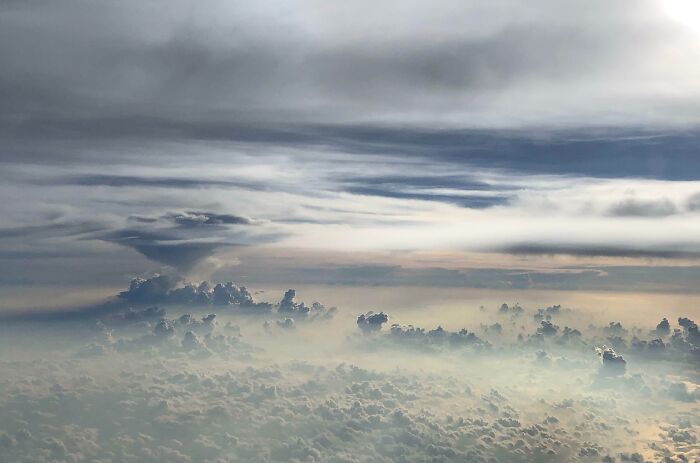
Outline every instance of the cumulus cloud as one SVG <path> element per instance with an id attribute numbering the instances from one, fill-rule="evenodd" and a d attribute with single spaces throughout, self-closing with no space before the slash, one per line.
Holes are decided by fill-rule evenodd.
<path id="1" fill-rule="evenodd" d="M 284 294 L 282 299 L 277 306 L 277 310 L 279 314 L 295 316 L 304 319 L 304 318 L 313 319 L 331 319 L 337 310 L 336 307 L 327 308 L 322 304 L 318 302 L 314 302 L 308 307 L 304 302 L 296 303 L 296 290 L 292 289 L 288 289 Z"/>
<path id="2" fill-rule="evenodd" d="M 221 306 L 233 306 L 242 310 L 264 312 L 272 311 L 272 304 L 264 302 L 256 302 L 251 294 L 245 286 L 238 286 L 232 282 L 218 283 L 212 287 L 210 283 L 205 281 L 196 285 L 188 283 L 178 287 L 179 279 L 164 275 L 157 275 L 147 279 L 139 278 L 132 280 L 129 289 L 120 293 L 118 297 L 132 304 L 164 303 L 181 305 L 202 306 L 206 305 Z"/>
<path id="3" fill-rule="evenodd" d="M 504 302 L 498 309 L 498 313 L 502 315 L 510 315 L 514 317 L 518 316 L 524 313 L 524 309 L 517 303 L 510 306 Z"/>
<path id="4" fill-rule="evenodd" d="M 147 308 L 135 309 L 130 307 L 125 310 L 117 312 L 105 319 L 108 323 L 120 322 L 131 323 L 136 323 L 144 321 L 164 319 L 166 312 L 162 307 L 152 306 Z"/>
<path id="5" fill-rule="evenodd" d="M 131 303 L 146 303 L 163 302 L 167 297 L 170 291 L 175 285 L 177 281 L 166 275 L 157 275 L 148 279 L 138 278 L 132 279 L 128 290 L 119 293 L 118 297 L 123 299 Z"/>
<path id="6" fill-rule="evenodd" d="M 515 319 L 484 310 L 474 312 L 471 324 L 487 327 L 488 342 L 468 329 L 437 328 L 430 330 L 395 323 L 388 332 L 378 330 L 389 318 L 383 311 L 335 319 L 332 333 L 287 317 L 266 322 L 272 336 L 261 336 L 260 319 L 237 310 L 222 310 L 214 316 L 211 302 L 202 307 L 169 305 L 167 317 L 146 307 L 131 309 L 153 315 L 136 317 L 136 322 L 73 326 L 69 331 L 44 322 L 16 323 L 0 337 L 0 347 L 34 344 L 24 355 L 44 355 L 52 348 L 51 359 L 26 360 L 3 356 L 0 385 L 5 394 L 0 404 L 0 461 L 104 460 L 109 461 L 202 461 L 239 460 L 394 461 L 398 459 L 454 461 L 611 461 L 637 458 L 631 450 L 653 449 L 655 459 L 671 453 L 692 459 L 697 453 L 694 438 L 697 426 L 675 415 L 673 404 L 695 407 L 698 387 L 690 379 L 692 360 L 670 342 L 664 355 L 653 359 L 636 347 L 656 340 L 635 338 L 655 332 L 654 326 L 634 327 L 615 322 L 571 328 L 557 326 L 578 318 L 555 304 L 549 313 L 558 323 L 535 316 L 548 311 L 521 306 Z M 614 348 L 599 348 L 602 366 L 591 360 L 591 350 L 599 336 L 620 336 L 628 347 L 624 357 Z M 694 322 L 682 316 L 674 333 L 691 351 Z M 168 297 L 174 285 L 163 284 L 169 290 L 138 293 Z M 659 428 L 658 439 L 638 432 L 651 426 Z M 651 409 L 639 405 L 652 398 L 665 406 Z M 357 336 L 358 327 L 378 331 L 373 337 Z M 395 319 L 407 319 L 416 312 L 399 311 Z M 294 305 L 296 293 L 286 292 L 285 303 Z M 28 329 L 37 335 L 27 338 L 22 331 Z M 500 320 L 497 330 L 488 318 Z M 76 327 L 87 330 L 76 337 Z"/>
<path id="7" fill-rule="evenodd" d="M 196 227 L 218 225 L 247 225 L 251 223 L 250 219 L 244 217 L 228 214 L 219 214 L 210 212 L 192 211 L 187 211 L 182 213 L 171 213 L 166 216 L 179 226 L 184 227 Z"/>
<path id="8" fill-rule="evenodd" d="M 604 346 L 601 348 L 595 348 L 601 360 L 602 364 L 602 371 L 606 374 L 616 375 L 623 374 L 625 371 L 627 363 L 623 357 L 615 352 L 611 347 Z"/>
<path id="9" fill-rule="evenodd" d="M 698 389 L 696 386 L 694 390 L 689 388 L 687 383 L 683 382 L 676 382 L 669 385 L 668 391 L 668 395 L 675 400 L 683 402 L 692 402 L 696 401 L 700 397 L 700 393 L 698 393 Z"/>
<path id="10" fill-rule="evenodd" d="M 663 318 L 656 327 L 655 330 L 656 334 L 660 335 L 661 336 L 666 336 L 670 334 L 670 324 L 667 318 Z"/>
<path id="11" fill-rule="evenodd" d="M 356 322 L 358 326 L 363 332 L 368 333 L 375 332 L 381 330 L 383 324 L 385 324 L 389 319 L 388 315 L 383 312 L 375 313 L 371 311 L 367 313 L 359 315 Z"/>
<path id="12" fill-rule="evenodd" d="M 386 337 L 389 341 L 408 347 L 420 349 L 440 349 L 445 348 L 456 349 L 467 347 L 478 349 L 486 349 L 490 347 L 489 343 L 479 338 L 475 333 L 471 332 L 464 328 L 454 332 L 447 330 L 440 326 L 432 330 L 426 330 L 412 325 L 404 326 L 397 324 L 393 324 L 390 329 Z"/>
<path id="13" fill-rule="evenodd" d="M 244 315 L 258 316 L 273 314 L 278 314 L 282 318 L 274 322 L 281 328 L 292 329 L 295 325 L 295 319 L 309 322 L 331 320 L 338 311 L 337 307 L 327 307 L 317 301 L 309 305 L 296 302 L 296 290 L 288 289 L 278 304 L 255 300 L 252 293 L 244 286 L 239 286 L 232 282 L 212 284 L 206 281 L 196 284 L 184 282 L 179 278 L 168 275 L 155 275 L 149 278 L 136 278 L 132 280 L 128 289 L 119 293 L 116 302 L 108 302 L 95 309 L 85 309 L 84 316 L 105 315 L 105 321 L 111 324 L 119 321 L 132 323 L 165 318 L 165 307 L 170 307 L 176 310 L 201 310 L 205 308 L 218 308 Z M 198 320 L 188 312 L 173 321 L 176 325 L 186 327 L 194 332 L 210 332 L 216 325 L 216 314 L 210 313 Z M 136 307 L 122 308 L 122 301 Z M 157 304 L 162 305 L 143 308 L 143 305 Z"/>
<path id="14" fill-rule="evenodd" d="M 535 320 L 550 320 L 554 317 L 560 314 L 562 311 L 561 305 L 555 305 L 542 309 L 538 309 L 534 316 Z"/>

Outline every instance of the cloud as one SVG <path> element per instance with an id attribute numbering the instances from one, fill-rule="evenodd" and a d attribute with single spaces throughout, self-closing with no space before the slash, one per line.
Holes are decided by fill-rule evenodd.
<path id="1" fill-rule="evenodd" d="M 166 319 L 160 319 L 156 324 L 154 328 L 153 333 L 156 337 L 161 338 L 165 338 L 173 336 L 175 332 L 172 322 Z"/>
<path id="2" fill-rule="evenodd" d="M 689 391 L 688 385 L 684 382 L 679 382 L 677 383 L 673 383 L 669 386 L 668 391 L 668 395 L 675 400 L 683 402 L 695 402 L 700 394 L 697 393 L 697 387 L 694 392 Z"/>
<path id="3" fill-rule="evenodd" d="M 481 339 L 474 333 L 464 329 L 454 332 L 449 331 L 440 326 L 432 330 L 426 330 L 412 325 L 404 326 L 397 324 L 393 324 L 386 336 L 386 339 L 397 344 L 421 350 L 425 349 L 429 350 L 446 348 L 457 349 L 467 347 L 477 350 L 489 349 L 490 345 L 489 343 Z"/>
<path id="4" fill-rule="evenodd" d="M 234 306 L 242 310 L 250 310 L 268 312 L 272 309 L 272 305 L 264 302 L 255 302 L 252 295 L 245 286 L 238 286 L 232 282 L 218 283 L 212 287 L 210 283 L 205 281 L 197 285 L 186 283 L 181 286 L 177 286 L 181 279 L 165 275 L 157 275 L 147 279 L 137 278 L 132 280 L 129 289 L 120 293 L 118 297 L 130 303 L 137 304 L 151 304 L 155 303 L 198 306 L 206 305 L 223 306 Z"/>
<path id="5" fill-rule="evenodd" d="M 166 275 L 158 275 L 148 279 L 138 278 L 132 279 L 128 290 L 119 293 L 119 297 L 131 303 L 147 304 L 152 303 L 156 303 L 165 301 L 170 291 L 177 283 L 177 279 Z"/>
<path id="6" fill-rule="evenodd" d="M 508 192 L 514 188 L 507 185 L 494 185 L 475 179 L 471 179 L 460 176 L 440 174 L 423 176 L 409 175 L 389 175 L 345 177 L 341 179 L 344 191 L 358 195 L 440 202 L 450 203 L 465 207 L 478 209 L 507 204 L 510 197 Z"/>
<path id="7" fill-rule="evenodd" d="M 145 321 L 161 320 L 165 318 L 166 313 L 165 309 L 155 306 L 139 309 L 129 308 L 123 311 L 114 314 L 102 320 L 108 323 L 122 322 L 125 323 L 137 323 Z"/>
<path id="8" fill-rule="evenodd" d="M 88 175 L 59 176 L 47 179 L 35 180 L 34 183 L 41 185 L 70 185 L 91 187 L 102 186 L 117 188 L 131 188 L 136 187 L 182 189 L 229 188 L 242 188 L 256 190 L 263 190 L 267 188 L 264 184 L 243 180 L 207 178 L 151 176 L 94 174 Z"/>
<path id="9" fill-rule="evenodd" d="M 542 321 L 543 320 L 550 320 L 558 315 L 562 313 L 561 305 L 553 305 L 542 309 L 538 309 L 536 314 L 535 314 L 533 319 Z"/>
<path id="10" fill-rule="evenodd" d="M 119 300 L 136 305 L 158 304 L 180 308 L 200 309 L 207 306 L 233 310 L 240 314 L 256 315 L 271 314 L 273 310 L 282 317 L 283 323 L 288 323 L 285 319 L 289 318 L 294 324 L 294 318 L 307 321 L 332 319 L 338 311 L 337 307 L 327 307 L 317 301 L 309 305 L 295 301 L 296 292 L 293 288 L 286 291 L 282 300 L 277 304 L 255 300 L 252 293 L 244 286 L 239 286 L 232 282 L 214 284 L 206 281 L 196 284 L 184 282 L 179 278 L 166 275 L 156 275 L 150 278 L 136 278 L 132 280 L 128 289 L 118 294 L 116 303 L 109 301 L 99 308 L 99 312 L 117 312 L 120 318 L 134 321 L 151 318 L 158 314 L 162 317 L 165 312 L 156 307 L 136 310 L 130 308 L 125 312 L 120 312 Z M 194 320 L 189 313 L 185 313 L 175 323 L 196 330 L 202 326 L 209 330 L 214 326 L 216 314 L 210 314 L 202 318 L 201 322 Z M 90 309 L 86 309 L 84 314 L 89 315 Z"/>
<path id="11" fill-rule="evenodd" d="M 615 352 L 611 347 L 604 346 L 601 348 L 595 348 L 602 361 L 602 366 L 601 373 L 613 375 L 619 375 L 624 373 L 626 368 L 626 363 L 627 363 L 623 357 Z"/>
<path id="12" fill-rule="evenodd" d="M 293 329 L 295 328 L 295 324 L 294 319 L 290 318 L 286 318 L 283 320 L 277 320 L 276 322 L 277 326 L 278 326 L 285 329 Z"/>
<path id="13" fill-rule="evenodd" d="M 30 236 L 37 237 L 42 237 L 71 236 L 76 237 L 85 235 L 103 229 L 105 225 L 96 221 L 55 221 L 57 222 L 39 225 L 33 225 L 10 227 L 0 229 L 0 239 L 17 238 L 21 238 Z"/>
<path id="14" fill-rule="evenodd" d="M 381 330 L 382 325 L 387 322 L 389 318 L 388 315 L 383 312 L 375 313 L 371 311 L 365 314 L 360 314 L 357 318 L 356 322 L 359 328 L 365 333 L 370 333 L 375 332 Z"/>
<path id="15" fill-rule="evenodd" d="M 231 214 L 197 211 L 186 211 L 182 212 L 170 212 L 158 217 L 130 216 L 131 226 L 94 234 L 94 238 L 132 248 L 151 260 L 170 266 L 185 273 L 206 257 L 210 257 L 219 249 L 225 247 L 248 245 L 277 239 L 274 233 L 253 227 L 253 221 L 247 218 Z"/>
<path id="16" fill-rule="evenodd" d="M 184 241 L 181 237 L 168 233 L 151 232 L 134 229 L 124 229 L 103 234 L 101 239 L 132 248 L 153 261 L 168 265 L 181 271 L 187 271 L 204 258 L 213 255 L 214 251 L 221 247 L 234 245 L 233 243 Z"/>
<path id="17" fill-rule="evenodd" d="M 197 227 L 215 225 L 247 225 L 251 224 L 251 220 L 244 217 L 228 214 L 219 214 L 210 212 L 186 211 L 186 212 L 168 215 L 167 217 L 179 226 L 187 228 L 190 227 Z"/>
<path id="18" fill-rule="evenodd" d="M 672 202 L 667 199 L 649 201 L 645 201 L 634 199 L 627 199 L 609 209 L 609 214 L 618 217 L 665 217 L 678 213 L 676 206 Z"/>
<path id="19" fill-rule="evenodd" d="M 568 255 L 584 257 L 614 257 L 675 259 L 686 258 L 695 259 L 700 257 L 700 252 L 692 248 L 686 249 L 677 243 L 672 243 L 666 246 L 652 246 L 644 247 L 618 244 L 614 245 L 584 244 L 526 243 L 511 245 L 506 245 L 495 250 L 512 254 L 537 255 Z"/>
<path id="20" fill-rule="evenodd" d="M 277 306 L 277 311 L 279 314 L 292 316 L 302 319 L 307 319 L 311 320 L 316 319 L 331 319 L 337 311 L 336 307 L 327 308 L 322 304 L 318 302 L 314 302 L 308 307 L 304 302 L 298 303 L 296 301 L 296 290 L 292 289 L 288 289 L 284 294 L 282 299 Z"/>
<path id="21" fill-rule="evenodd" d="M 540 322 L 541 326 L 538 328 L 537 333 L 546 336 L 552 336 L 556 335 L 559 331 L 559 327 L 548 320 L 544 320 Z"/>
<path id="22" fill-rule="evenodd" d="M 498 313 L 502 315 L 509 315 L 513 317 L 518 317 L 524 313 L 524 309 L 519 305 L 521 304 L 516 303 L 510 306 L 504 302 L 499 308 Z"/>
<path id="23" fill-rule="evenodd" d="M 189 351 L 201 349 L 204 345 L 197 335 L 191 331 L 187 331 L 182 342 L 182 348 Z"/>
<path id="24" fill-rule="evenodd" d="M 437 8 L 427 2 L 413 2 L 410 6 L 382 5 L 369 20 L 365 17 L 369 3 L 315 10 L 313 2 L 301 2 L 294 11 L 282 17 L 265 8 L 221 2 L 193 11 L 183 2 L 172 3 L 168 17 L 161 16 L 158 6 L 129 2 L 107 6 L 92 6 L 76 0 L 59 9 L 49 4 L 5 3 L 1 55 L 7 66 L 0 87 L 5 105 L 2 115 L 7 135 L 67 135 L 88 132 L 119 138 L 154 133 L 154 124 L 171 137 L 179 134 L 178 129 L 224 120 L 244 128 L 258 122 L 390 120 L 403 124 L 413 121 L 467 121 L 472 125 L 554 124 L 560 117 L 566 122 L 606 121 L 639 125 L 649 121 L 697 121 L 692 104 L 655 91 L 660 80 L 692 91 L 696 67 L 679 57 L 666 56 L 666 72 L 659 74 L 654 57 L 664 56 L 667 44 L 681 50 L 692 49 L 690 37 L 653 1 L 644 1 L 633 9 L 600 1 L 585 3 L 587 14 L 576 16 L 551 0 L 531 9 L 514 2 L 446 3 Z M 634 73 L 637 86 L 629 89 L 627 74 Z M 349 28 L 338 18 L 350 18 L 357 28 Z M 604 101 L 618 110 L 602 111 Z M 34 52 L 32 60 L 22 52 L 30 47 Z M 74 23 L 83 24 L 78 35 Z"/>
<path id="25" fill-rule="evenodd" d="M 92 326 L 71 322 L 3 325 L 0 340 L 5 398 L 0 405 L 0 448 L 8 461 L 97 460 L 142 461 L 152 459 L 174 461 L 259 460 L 376 461 L 410 460 L 473 461 L 534 461 L 541 458 L 584 463 L 592 459 L 636 459 L 630 452 L 652 448 L 656 458 L 672 453 L 693 458 L 696 427 L 688 418 L 697 399 L 690 364 L 670 345 L 670 357 L 647 359 L 633 349 L 623 357 L 616 350 L 601 348 L 603 366 L 596 366 L 590 351 L 601 326 L 579 326 L 583 346 L 558 342 L 570 328 L 561 328 L 537 347 L 516 336 L 523 324 L 530 333 L 543 325 L 532 316 L 539 312 L 522 307 L 525 316 L 488 333 L 489 343 L 466 329 L 423 329 L 401 324 L 370 338 L 358 335 L 357 318 L 349 314 L 328 330 L 282 319 L 270 323 L 285 336 L 260 336 L 260 318 L 249 322 L 235 309 L 206 315 L 209 305 L 202 314 L 145 319 L 138 323 Z M 606 331 L 624 336 L 629 346 L 635 336 L 649 332 L 653 325 L 633 327 L 612 322 Z M 459 321 L 482 325 L 494 314 L 484 311 L 472 313 L 461 307 Z M 398 317 L 416 316 L 439 321 L 435 312 L 405 310 Z M 694 321 L 681 316 L 682 338 L 691 337 Z M 573 315 L 567 310 L 550 310 L 557 320 Z M 640 430 L 657 429 L 652 442 Z M 653 399 L 659 406 L 652 409 L 638 405 Z M 608 372 L 603 377 L 591 374 L 598 368 Z"/>
<path id="26" fill-rule="evenodd" d="M 0 460 L 37 462 L 246 461 L 384 462 L 393 461 L 630 461 L 698 458 L 695 374 L 700 356 L 700 332 L 695 321 L 674 313 L 655 327 L 661 314 L 622 323 L 554 305 L 576 303 L 572 292 L 564 301 L 543 301 L 554 292 L 537 291 L 538 309 L 514 303 L 495 310 L 471 310 L 497 288 L 499 301 L 531 289 L 695 292 L 700 267 L 677 265 L 700 256 L 694 217 L 696 180 L 700 179 L 698 89 L 697 36 L 667 12 L 666 2 L 546 1 L 533 5 L 510 0 L 349 2 L 259 3 L 216 0 L 201 7 L 187 2 L 67 2 L 3 2 L 0 6 L 0 164 L 3 227 L 0 231 L 0 293 L 3 309 L 20 298 L 25 307 L 70 296 L 67 311 L 0 322 Z M 102 305 L 75 303 L 78 297 L 100 299 L 128 275 L 150 274 Z M 297 299 L 296 284 L 308 298 L 319 285 L 328 299 L 353 299 L 349 311 Z M 143 271 L 162 264 L 179 274 L 214 280 L 198 282 Z M 678 260 L 663 267 L 647 261 L 658 258 Z M 590 351 L 600 344 L 601 367 Z M 269 297 L 247 288 L 259 284 Z"/>
<path id="27" fill-rule="evenodd" d="M 367 187 L 355 186 L 357 187 L 349 187 L 347 191 L 354 194 L 361 195 L 427 201 L 436 201 L 455 204 L 467 208 L 481 209 L 501 205 L 507 204 L 508 199 L 500 196 L 473 195 L 457 194 L 443 194 L 428 192 L 421 192 L 401 191 Z"/>
<path id="28" fill-rule="evenodd" d="M 308 313 L 310 309 L 303 303 L 295 303 L 296 292 L 294 289 L 290 289 L 285 292 L 283 297 L 278 306 L 278 311 L 282 313 L 297 313 L 304 317 Z"/>
<path id="29" fill-rule="evenodd" d="M 195 333 L 202 332 L 207 333 L 213 331 L 217 325 L 216 318 L 216 314 L 211 313 L 197 320 L 189 314 L 184 314 L 175 321 L 176 326 L 183 326 Z"/>
<path id="30" fill-rule="evenodd" d="M 697 324 L 692 320 L 686 317 L 680 317 L 678 320 L 678 324 L 683 328 L 687 336 L 687 341 L 691 344 L 695 346 L 700 346 L 700 330 Z"/>
<path id="31" fill-rule="evenodd" d="M 688 199 L 687 203 L 687 207 L 689 211 L 695 212 L 700 211 L 700 194 L 694 194 Z"/>

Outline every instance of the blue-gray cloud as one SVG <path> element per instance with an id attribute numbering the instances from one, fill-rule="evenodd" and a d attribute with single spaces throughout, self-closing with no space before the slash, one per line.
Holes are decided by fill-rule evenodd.
<path id="1" fill-rule="evenodd" d="M 644 201 L 632 199 L 627 199 L 612 207 L 609 212 L 611 215 L 621 217 L 664 217 L 672 215 L 678 212 L 677 208 L 672 202 L 667 199 L 648 201 Z"/>
<path id="2" fill-rule="evenodd" d="M 611 245 L 589 244 L 529 243 L 522 243 L 498 247 L 496 251 L 519 255 L 567 255 L 583 257 L 618 257 L 641 258 L 682 259 L 695 259 L 700 258 L 700 251 L 691 243 L 685 246 L 681 243 L 670 243 L 664 246 L 662 245 L 643 247 L 633 245 L 615 244 Z"/>
<path id="3" fill-rule="evenodd" d="M 131 248 L 152 260 L 175 268 L 185 273 L 201 260 L 214 254 L 217 249 L 224 247 L 253 245 L 276 240 L 280 238 L 279 234 L 265 230 L 257 230 L 254 223 L 251 219 L 237 215 L 202 211 L 169 212 L 159 217 L 131 217 L 134 226 L 114 229 L 95 234 L 91 238 L 110 242 Z"/>

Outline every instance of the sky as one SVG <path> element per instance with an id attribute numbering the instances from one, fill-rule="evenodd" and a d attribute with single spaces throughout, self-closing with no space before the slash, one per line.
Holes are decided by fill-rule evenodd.
<path id="1" fill-rule="evenodd" d="M 694 292 L 699 269 L 700 158 L 696 152 L 700 114 L 700 10 L 691 1 L 480 2 L 354 2 L 349 6 L 324 2 L 213 2 L 203 5 L 174 1 L 164 12 L 160 2 L 71 2 L 4 2 L 0 9 L 1 172 L 0 291 L 8 298 L 3 310 L 37 305 L 21 295 L 35 288 L 82 287 L 81 295 L 122 287 L 132 276 L 168 271 L 192 278 L 226 277 L 263 284 L 288 278 L 289 283 L 351 283 L 398 284 L 505 288 L 638 289 Z"/>
<path id="2" fill-rule="evenodd" d="M 0 463 L 105 463 L 109 462 L 474 463 L 677 463 L 700 460 L 700 224 L 700 3 L 695 0 L 454 0 L 318 1 L 0 0 Z"/>
<path id="3" fill-rule="evenodd" d="M 349 6 L 324 2 L 213 2 L 203 5 L 174 1 L 164 12 L 160 2 L 71 2 L 4 2 L 0 8 L 1 179 L 0 290 L 6 300 L 2 310 L 32 308 L 39 303 L 29 297 L 47 288 L 80 288 L 80 295 L 114 292 L 134 276 L 167 271 L 195 279 L 234 279 L 251 282 L 330 283 L 410 284 L 467 287 L 694 291 L 699 269 L 700 158 L 696 152 L 700 114 L 700 10 L 690 1 L 465 2 L 354 2 Z"/>

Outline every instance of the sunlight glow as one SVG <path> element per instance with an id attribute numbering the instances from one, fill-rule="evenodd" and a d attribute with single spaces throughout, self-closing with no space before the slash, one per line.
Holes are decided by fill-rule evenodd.
<path id="1" fill-rule="evenodd" d="M 697 34 L 700 34 L 700 1 L 694 0 L 663 0 L 661 3 L 663 9 L 671 18 L 679 23 L 686 28 Z"/>

